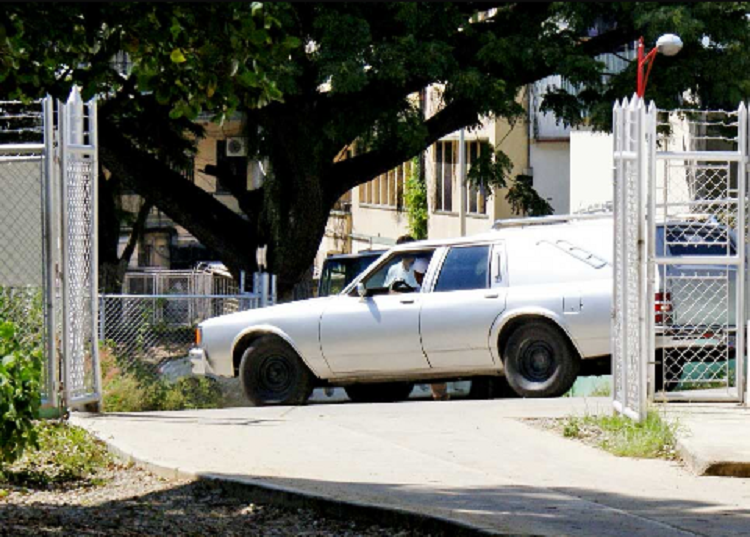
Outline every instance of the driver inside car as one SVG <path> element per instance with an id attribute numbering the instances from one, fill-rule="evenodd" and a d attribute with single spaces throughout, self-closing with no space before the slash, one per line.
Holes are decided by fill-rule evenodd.
<path id="1" fill-rule="evenodd" d="M 397 282 L 402 282 L 414 289 L 417 289 L 418 283 L 415 277 L 413 267 L 415 259 L 412 255 L 405 255 L 400 262 L 393 265 L 389 268 L 385 279 L 384 284 L 387 288 L 392 288 L 393 284 Z"/>
<path id="2" fill-rule="evenodd" d="M 429 263 L 428 259 L 421 257 L 415 258 L 407 256 L 399 263 L 390 267 L 386 278 L 385 285 L 393 292 L 399 293 L 420 291 L 421 287 Z"/>

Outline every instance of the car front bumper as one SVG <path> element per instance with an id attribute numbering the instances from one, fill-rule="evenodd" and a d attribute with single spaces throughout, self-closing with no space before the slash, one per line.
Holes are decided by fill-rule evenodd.
<path id="1" fill-rule="evenodd" d="M 189 358 L 191 365 L 193 374 L 203 376 L 215 374 L 211 367 L 210 362 L 206 353 L 202 348 L 194 347 L 189 352 Z"/>

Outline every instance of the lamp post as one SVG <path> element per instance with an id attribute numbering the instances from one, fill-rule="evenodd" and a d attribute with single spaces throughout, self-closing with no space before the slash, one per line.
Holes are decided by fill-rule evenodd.
<path id="1" fill-rule="evenodd" d="M 642 36 L 639 40 L 638 49 L 637 80 L 637 87 L 636 94 L 643 99 L 646 86 L 651 69 L 657 53 L 661 53 L 667 56 L 674 56 L 681 50 L 683 43 L 679 36 L 672 34 L 664 34 L 657 40 L 656 45 L 648 54 L 644 54 L 644 41 Z M 648 63 L 648 69 L 644 72 L 646 68 L 646 63 Z"/>

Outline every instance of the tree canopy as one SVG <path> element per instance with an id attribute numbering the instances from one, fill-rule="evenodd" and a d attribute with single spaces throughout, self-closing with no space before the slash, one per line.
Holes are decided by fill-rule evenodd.
<path id="1" fill-rule="evenodd" d="M 621 73 L 608 73 L 597 55 L 621 51 L 641 36 L 651 45 L 663 33 L 678 33 L 686 45 L 677 57 L 658 56 L 646 95 L 664 109 L 678 106 L 688 90 L 699 106 L 733 108 L 750 93 L 748 3 L 512 3 L 478 2 L 446 3 L 347 3 L 243 4 L 7 4 L 0 34 L 0 87 L 6 97 L 34 96 L 48 91 L 61 96 L 72 82 L 105 96 L 101 117 L 102 162 L 111 172 L 218 253 L 231 270 L 254 269 L 255 246 L 268 243 L 270 265 L 284 288 L 293 284 L 309 266 L 317 250 L 330 210 L 340 195 L 411 158 L 442 137 L 462 127 L 473 127 L 485 116 L 521 122 L 525 114 L 520 96 L 528 84 L 557 73 L 577 88 L 575 95 L 553 90 L 544 105 L 568 123 L 588 122 L 607 129 L 614 100 L 633 94 L 636 68 L 633 61 Z M 236 214 L 176 172 L 173 164 L 192 145 L 188 122 L 202 112 L 219 118 L 236 110 L 243 111 L 252 157 L 268 161 L 268 178 L 261 189 L 249 191 L 243 181 L 227 176 L 221 180 L 237 200 L 242 214 Z M 414 95 L 432 84 L 442 88 L 443 107 L 431 117 L 423 116 Z M 529 178 L 507 178 L 504 166 L 494 166 L 492 174 L 519 187 L 511 197 L 523 207 L 529 194 Z M 120 75 L 109 60 L 120 50 L 129 53 L 134 69 L 129 77 Z M 357 154 L 339 161 L 336 156 L 356 142 Z"/>

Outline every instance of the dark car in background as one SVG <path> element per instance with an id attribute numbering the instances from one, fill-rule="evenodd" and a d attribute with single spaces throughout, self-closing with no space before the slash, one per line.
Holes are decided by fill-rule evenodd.
<path id="1" fill-rule="evenodd" d="M 343 290 L 354 278 L 364 271 L 367 267 L 381 256 L 386 250 L 367 250 L 354 254 L 334 254 L 326 258 L 322 267 L 318 284 L 318 297 L 323 297 L 337 294 Z"/>

